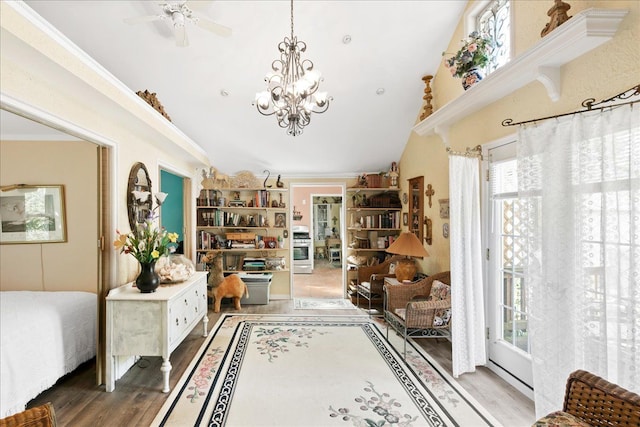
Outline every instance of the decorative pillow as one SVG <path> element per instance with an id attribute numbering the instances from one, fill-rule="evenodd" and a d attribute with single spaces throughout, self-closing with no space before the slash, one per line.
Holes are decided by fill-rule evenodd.
<path id="1" fill-rule="evenodd" d="M 428 298 L 429 301 L 433 301 L 444 300 L 450 297 L 450 286 L 438 280 L 434 280 L 431 289 L 430 294 Z"/>
<path id="2" fill-rule="evenodd" d="M 434 280 L 432 284 L 431 290 L 428 299 L 430 301 L 437 301 L 441 300 L 450 299 L 451 293 L 450 286 L 438 280 Z M 434 327 L 443 327 L 448 325 L 451 317 L 451 311 L 452 310 L 448 309 L 437 310 L 434 316 Z"/>
<path id="3" fill-rule="evenodd" d="M 436 327 L 443 327 L 448 325 L 451 318 L 451 309 L 444 309 L 446 310 L 441 310 L 437 312 L 434 316 L 433 326 Z"/>

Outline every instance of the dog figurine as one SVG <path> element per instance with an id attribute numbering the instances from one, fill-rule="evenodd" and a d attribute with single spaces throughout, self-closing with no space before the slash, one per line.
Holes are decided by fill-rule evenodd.
<path id="1" fill-rule="evenodd" d="M 217 313 L 220 311 L 220 306 L 222 298 L 233 298 L 234 304 L 236 310 L 241 310 L 241 298 L 245 295 L 249 297 L 248 289 L 246 285 L 239 276 L 238 274 L 233 274 L 228 276 L 216 287 L 214 287 L 212 291 L 214 300 L 214 312 Z"/>
<path id="2" fill-rule="evenodd" d="M 208 280 L 208 284 L 212 287 L 210 295 L 214 300 L 214 312 L 217 313 L 220 311 L 220 305 L 223 298 L 233 298 L 235 309 L 240 311 L 241 307 L 240 299 L 245 295 L 249 297 L 248 287 L 237 274 L 233 274 L 226 277 L 223 274 L 222 251 L 209 251 L 201 260 L 210 266 L 210 272 Z"/>

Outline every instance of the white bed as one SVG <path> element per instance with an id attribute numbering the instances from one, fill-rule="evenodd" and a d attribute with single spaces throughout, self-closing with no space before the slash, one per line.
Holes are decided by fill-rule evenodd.
<path id="1" fill-rule="evenodd" d="M 87 292 L 52 292 L 6 291 L 0 293 L 0 419 L 24 410 L 27 403 L 43 391 L 54 385 L 59 378 L 72 371 L 82 363 L 94 357 L 96 353 L 97 303 L 96 294 Z"/>

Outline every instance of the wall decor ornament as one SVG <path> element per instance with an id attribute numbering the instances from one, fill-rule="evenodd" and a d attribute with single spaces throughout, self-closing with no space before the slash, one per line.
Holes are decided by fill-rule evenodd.
<path id="1" fill-rule="evenodd" d="M 462 84 L 465 91 L 484 78 L 483 69 L 488 65 L 494 46 L 493 40 L 489 37 L 474 31 L 467 38 L 462 40 L 463 46 L 452 56 L 444 60 L 445 65 L 453 76 L 462 78 Z M 447 52 L 443 52 L 442 56 L 447 55 Z"/>
<path id="2" fill-rule="evenodd" d="M 440 209 L 440 218 L 447 219 L 449 218 L 449 199 L 439 199 Z"/>
<path id="3" fill-rule="evenodd" d="M 433 113 L 433 107 L 431 103 L 432 97 L 433 99 L 430 83 L 433 78 L 433 75 L 426 75 L 422 77 L 423 82 L 424 80 L 425 86 L 423 100 L 425 100 L 425 103 L 423 107 L 423 111 L 420 117 L 420 120 L 423 120 L 429 116 Z"/>
<path id="4" fill-rule="evenodd" d="M 231 188 L 247 188 L 256 189 L 261 188 L 261 184 L 259 180 L 255 176 L 252 172 L 248 171 L 240 171 L 230 178 L 230 182 Z"/>
<path id="5" fill-rule="evenodd" d="M 571 18 L 566 12 L 572 7 L 567 3 L 566 3 L 561 0 L 554 0 L 554 5 L 548 10 L 547 14 L 550 18 L 550 22 L 546 24 L 541 33 L 541 37 L 545 36 Z"/>
<path id="6" fill-rule="evenodd" d="M 166 112 L 163 106 L 158 99 L 156 93 L 152 93 L 147 90 L 142 91 L 137 91 L 136 94 L 144 100 L 158 112 L 170 122 L 171 122 L 171 118 Z"/>

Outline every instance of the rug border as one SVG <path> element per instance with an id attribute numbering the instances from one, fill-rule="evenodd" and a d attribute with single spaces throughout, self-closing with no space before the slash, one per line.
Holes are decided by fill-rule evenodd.
<path id="1" fill-rule="evenodd" d="M 458 394 L 486 423 L 495 427 L 499 427 L 503 425 L 480 403 L 449 373 L 425 350 L 417 344 L 413 338 L 407 336 L 407 344 L 429 363 L 432 369 L 438 373 L 452 389 L 456 390 Z M 378 329 L 380 333 L 392 348 L 397 352 L 399 357 L 404 360 L 407 366 L 416 377 L 420 378 L 418 374 L 412 366 L 404 359 L 400 355 L 400 350 L 395 347 L 386 336 L 386 326 L 383 334 L 381 326 L 378 322 L 372 322 Z M 388 325 L 390 333 L 396 332 L 393 328 Z M 425 389 L 429 389 L 424 383 Z M 477 410 L 481 407 L 483 411 Z M 442 410 L 447 411 L 447 410 L 441 407 Z M 441 406 L 440 401 L 437 405 Z"/>

